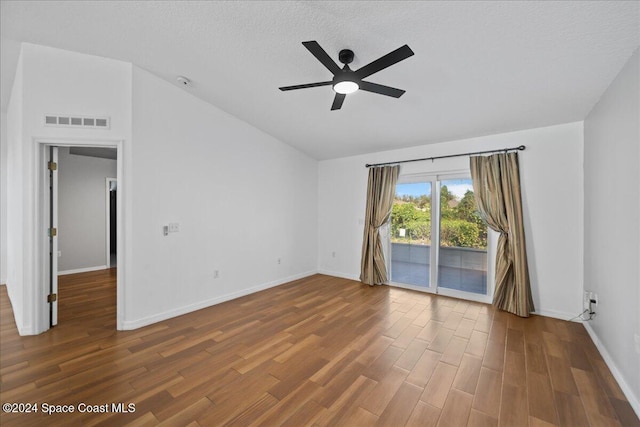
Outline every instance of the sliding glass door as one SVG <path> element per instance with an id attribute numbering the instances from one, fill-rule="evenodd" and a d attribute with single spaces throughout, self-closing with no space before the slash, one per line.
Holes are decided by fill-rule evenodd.
<path id="1" fill-rule="evenodd" d="M 432 228 L 431 223 L 431 194 L 432 182 L 421 182 L 398 184 L 396 188 L 396 195 L 392 212 L 391 229 L 391 281 L 426 288 L 430 288 L 431 278 L 431 260 L 430 255 Z"/>
<path id="2" fill-rule="evenodd" d="M 438 271 L 438 285 L 441 293 L 457 294 L 457 292 L 443 292 L 449 290 L 480 295 L 487 295 L 487 268 L 488 264 L 487 249 L 487 225 L 480 217 L 477 211 L 471 179 L 467 177 L 444 179 L 439 181 L 440 191 Z"/>
<path id="3" fill-rule="evenodd" d="M 488 302 L 491 291 L 487 285 L 488 261 L 488 233 L 487 226 L 477 213 L 471 179 L 467 174 L 458 175 L 444 175 L 401 177 L 396 188 L 396 196 L 392 212 L 390 233 L 391 247 L 390 267 L 392 284 L 422 290 Z"/>

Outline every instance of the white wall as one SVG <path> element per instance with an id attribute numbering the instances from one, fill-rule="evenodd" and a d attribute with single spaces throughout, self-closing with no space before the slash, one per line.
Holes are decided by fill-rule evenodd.
<path id="1" fill-rule="evenodd" d="M 634 351 L 634 333 L 640 340 L 640 273 L 638 269 L 640 262 L 640 166 L 640 117 L 639 96 L 640 54 L 637 50 L 612 83 L 584 122 L 585 144 L 584 172 L 585 178 L 585 217 L 584 290 L 598 292 L 599 300 L 596 317 L 589 323 L 590 331 L 637 413 L 640 414 L 640 355 Z"/>
<path id="2" fill-rule="evenodd" d="M 5 284 L 7 275 L 7 189 L 7 148 L 8 144 L 7 139 L 7 112 L 3 110 L 0 114 L 0 284 Z"/>
<path id="3" fill-rule="evenodd" d="M 59 151 L 58 174 L 59 201 L 58 206 L 58 248 L 62 255 L 58 259 L 58 268 L 61 273 L 77 270 L 108 268 L 106 264 L 106 222 L 107 218 L 106 187 L 106 177 L 115 178 L 117 173 L 117 164 L 116 160 L 69 154 L 69 148 L 60 147 Z"/>
<path id="4" fill-rule="evenodd" d="M 23 57 L 22 52 L 19 57 L 7 112 L 7 173 L 7 211 L 6 215 L 7 233 L 7 271 L 6 284 L 8 295 L 11 301 L 16 324 L 20 333 L 33 333 L 33 325 L 30 321 L 25 319 L 25 310 L 24 306 L 25 296 L 29 297 L 31 293 L 29 287 L 24 284 L 24 278 L 23 235 L 24 231 L 23 222 L 24 199 L 22 165 L 23 111 L 24 107 L 23 84 Z M 29 313 L 28 319 L 32 319 L 33 315 Z"/>
<path id="5" fill-rule="evenodd" d="M 319 162 L 319 271 L 358 280 L 359 273 L 367 179 L 365 164 L 401 160 L 525 145 L 527 149 L 519 154 L 526 240 L 534 302 L 538 313 L 568 319 L 581 312 L 582 277 L 583 193 L 582 148 L 583 141 L 582 122 L 463 140 Z M 403 164 L 400 174 L 463 169 L 469 169 L 467 157 Z"/>
<path id="6" fill-rule="evenodd" d="M 121 200 L 123 234 L 119 242 L 119 279 L 123 275 L 125 284 L 119 297 L 118 327 L 134 328 L 316 272 L 317 254 L 317 162 L 247 124 L 199 100 L 183 90 L 127 63 L 23 43 L 8 115 L 8 140 L 9 184 L 8 289 L 20 334 L 34 334 L 46 329 L 46 320 L 41 312 L 34 310 L 34 301 L 45 297 L 44 262 L 38 251 L 39 203 L 36 141 L 42 140 L 99 145 L 102 140 L 121 139 L 124 162 L 119 188 Z M 111 130 L 92 130 L 44 127 L 43 116 L 50 113 L 110 116 Z M 180 231 L 164 238 L 161 227 L 170 222 L 180 222 Z M 219 271 L 219 278 L 213 279 L 214 269 Z"/>
<path id="7" fill-rule="evenodd" d="M 126 328 L 132 328 L 316 272 L 317 251 L 317 162 L 249 125 L 194 97 L 182 88 L 170 84 L 134 66 L 133 81 L 133 190 L 132 285 L 126 289 Z M 163 237 L 162 226 L 172 222 L 179 223 L 180 231 Z M 214 278 L 214 270 L 219 270 L 219 278 Z"/>
<path id="8" fill-rule="evenodd" d="M 37 193 L 38 170 L 36 166 L 38 154 L 36 141 L 44 139 L 62 142 L 97 141 L 108 138 L 122 139 L 128 145 L 131 139 L 131 64 L 62 50 L 23 43 L 8 111 L 8 189 L 7 210 L 8 226 L 7 247 L 8 253 L 7 286 L 20 334 L 34 334 L 46 329 L 48 322 L 43 313 L 33 309 L 37 300 L 43 301 L 45 293 L 44 264 L 37 249 L 43 231 L 38 216 L 40 209 L 41 195 Z M 111 120 L 111 128 L 107 130 L 58 128 L 44 126 L 44 115 L 52 113 L 109 116 Z"/>

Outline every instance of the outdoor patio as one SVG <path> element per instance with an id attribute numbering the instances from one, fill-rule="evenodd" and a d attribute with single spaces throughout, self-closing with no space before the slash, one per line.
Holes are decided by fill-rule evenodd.
<path id="1" fill-rule="evenodd" d="M 459 290 L 484 295 L 487 291 L 487 257 L 486 250 L 455 247 L 441 247 L 440 252 L 438 283 L 439 287 Z M 430 278 L 430 245 L 417 245 L 402 243 L 392 243 L 392 249 L 391 278 L 392 282 L 424 287 L 428 287 Z"/>

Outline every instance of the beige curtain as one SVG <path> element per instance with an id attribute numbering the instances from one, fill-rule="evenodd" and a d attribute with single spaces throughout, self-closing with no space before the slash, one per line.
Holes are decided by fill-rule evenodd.
<path id="1" fill-rule="evenodd" d="M 493 301 L 495 307 L 527 318 L 534 308 L 531 292 L 526 251 L 520 188 L 518 158 L 517 153 L 501 153 L 485 157 L 481 156 L 471 157 L 470 162 L 475 197 L 480 214 L 491 228 L 500 233 L 496 261 L 495 291 Z"/>
<path id="2" fill-rule="evenodd" d="M 379 229 L 389 221 L 393 205 L 396 185 L 400 167 L 396 166 L 373 167 L 369 168 L 367 196 L 362 252 L 360 281 L 371 286 L 384 283 L 388 280 L 388 276 Z"/>

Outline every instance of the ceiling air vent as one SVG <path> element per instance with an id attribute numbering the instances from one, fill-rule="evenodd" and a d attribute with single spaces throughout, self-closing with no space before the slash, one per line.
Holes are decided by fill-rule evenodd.
<path id="1" fill-rule="evenodd" d="M 71 115 L 45 115 L 45 119 L 44 122 L 45 126 L 81 128 L 104 129 L 110 129 L 110 118 L 106 117 L 98 117 Z"/>

